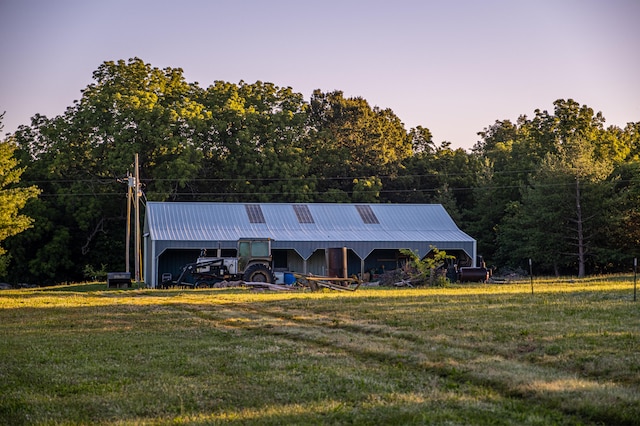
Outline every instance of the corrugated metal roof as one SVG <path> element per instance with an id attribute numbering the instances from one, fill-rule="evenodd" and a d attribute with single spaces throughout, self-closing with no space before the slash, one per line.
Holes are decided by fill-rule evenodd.
<path id="1" fill-rule="evenodd" d="M 476 241 L 460 230 L 441 205 L 433 204 L 408 205 L 404 204 L 324 204 L 318 203 L 300 204 L 266 203 L 259 204 L 227 203 L 149 202 L 146 207 L 145 224 L 145 278 L 148 285 L 155 286 L 159 281 L 158 258 L 167 250 L 214 248 L 235 248 L 239 238 L 272 238 L 272 249 L 293 250 L 305 261 L 319 250 L 338 247 L 347 247 L 363 261 L 377 249 L 410 249 L 416 251 L 420 257 L 427 255 L 434 247 L 443 250 L 465 251 L 473 260 L 476 254 Z"/>
<path id="2" fill-rule="evenodd" d="M 363 204 L 324 204 L 320 203 L 300 204 L 266 203 L 250 205 L 259 207 L 264 217 L 264 223 L 249 215 L 249 211 L 256 211 L 255 207 L 248 209 L 244 203 L 232 203 L 148 202 L 146 212 L 146 229 L 152 241 L 235 241 L 240 238 L 257 237 L 269 237 L 279 242 L 290 241 L 361 241 L 390 242 L 394 241 L 469 242 L 474 240 L 459 229 L 442 206 L 438 204 L 366 204 L 366 209 L 362 209 Z M 313 222 L 300 221 L 294 206 L 306 206 Z M 379 223 L 368 217 L 363 217 L 358 211 L 370 210 Z"/>

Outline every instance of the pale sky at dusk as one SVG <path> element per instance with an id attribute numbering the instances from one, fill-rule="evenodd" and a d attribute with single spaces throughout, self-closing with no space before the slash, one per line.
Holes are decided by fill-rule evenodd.
<path id="1" fill-rule="evenodd" d="M 0 11 L 0 112 L 5 111 L 3 136 L 39 113 L 51 118 L 63 113 L 92 81 L 92 74 L 104 61 L 138 57 L 155 67 L 182 67 L 186 80 L 205 88 L 217 80 L 253 83 L 258 80 L 291 87 L 308 101 L 313 90 L 342 90 L 347 97 L 361 96 L 373 106 L 392 109 L 408 129 L 420 125 L 431 129 L 435 142 L 450 141 L 453 147 L 471 148 L 478 139 L 476 133 L 502 119 L 516 120 L 521 113 L 531 116 L 536 108 L 552 111 L 554 100 L 571 98 L 604 114 L 608 124 L 623 127 L 628 122 L 640 121 L 640 0 L 475 0 L 430 1 L 408 0 L 381 1 L 225 0 L 109 0 L 1 0 Z"/>

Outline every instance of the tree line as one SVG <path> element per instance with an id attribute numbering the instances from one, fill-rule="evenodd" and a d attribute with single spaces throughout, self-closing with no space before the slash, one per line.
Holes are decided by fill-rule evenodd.
<path id="1" fill-rule="evenodd" d="M 44 284 L 79 281 L 88 278 L 89 271 L 123 269 L 127 208 L 126 176 L 131 173 L 134 154 L 139 153 L 141 182 L 146 201 L 441 203 L 463 230 L 478 240 L 478 249 L 489 263 L 501 269 L 524 268 L 532 258 L 539 273 L 580 275 L 622 271 L 640 253 L 640 122 L 605 127 L 604 115 L 571 99 L 558 99 L 552 112 L 535 110 L 532 117 L 521 115 L 516 122 L 500 119 L 478 133 L 479 140 L 471 150 L 453 149 L 448 142 L 435 143 L 427 127 L 406 128 L 392 110 L 372 106 L 362 97 L 346 98 L 341 91 L 313 91 L 309 101 L 291 89 L 259 81 L 251 84 L 218 81 L 206 88 L 186 81 L 181 68 L 156 68 L 138 58 L 103 63 L 93 74 L 93 81 L 62 115 L 50 118 L 38 114 L 3 141 L 22 176 L 0 187 L 0 192 L 26 190 L 20 209 L 24 232 L 0 237 L 5 253 L 0 252 L 0 276 L 11 281 Z"/>

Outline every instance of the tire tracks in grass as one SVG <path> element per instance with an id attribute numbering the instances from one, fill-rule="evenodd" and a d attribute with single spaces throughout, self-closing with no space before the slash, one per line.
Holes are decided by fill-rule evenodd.
<path id="1" fill-rule="evenodd" d="M 469 383 L 477 386 L 490 388 L 504 397 L 537 404 L 570 417 L 576 416 L 585 422 L 603 422 L 609 424 L 636 424 L 640 414 L 640 394 L 637 388 L 609 382 L 600 382 L 547 366 L 536 365 L 517 359 L 510 359 L 497 354 L 488 353 L 463 342 L 437 341 L 420 335 L 419 331 L 413 332 L 374 322 L 358 321 L 347 315 L 331 315 L 309 309 L 273 306 L 263 303 L 245 303 L 227 302 L 214 308 L 209 305 L 195 307 L 189 304 L 176 304 L 176 308 L 187 310 L 202 320 L 215 323 L 217 327 L 240 330 L 263 335 L 271 335 L 275 337 L 347 354 L 362 362 L 374 362 L 414 368 L 429 374 L 434 374 L 451 383 L 462 385 Z"/>

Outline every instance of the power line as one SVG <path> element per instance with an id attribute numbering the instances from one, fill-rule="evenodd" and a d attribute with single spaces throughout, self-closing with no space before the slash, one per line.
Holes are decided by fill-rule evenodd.
<path id="1" fill-rule="evenodd" d="M 262 195 L 275 196 L 298 195 L 324 195 L 327 191 L 312 191 L 296 192 L 292 191 L 286 192 L 280 191 L 264 192 L 266 191 L 234 192 L 172 192 L 148 191 L 143 193 L 143 196 L 169 195 L 175 197 L 192 197 L 213 196 L 217 197 L 230 196 L 239 196 Z M 375 189 L 351 191 L 346 192 L 356 192 L 362 194 L 387 194 L 394 193 L 405 194 L 412 193 L 416 194 L 423 193 L 436 193 L 446 190 L 442 187 L 431 188 L 385 189 Z M 91 193 L 73 193 L 57 194 L 41 193 L 40 197 L 48 198 L 53 197 L 116 197 L 125 198 L 127 194 L 122 194 L 114 192 L 95 192 Z M 519 189 L 525 186 L 530 187 L 530 185 L 520 185 L 483 186 L 471 187 L 447 187 L 446 191 L 456 192 L 469 191 L 491 191 L 513 189 Z M 576 184 L 572 182 L 562 183 L 538 184 L 533 188 L 551 188 L 572 187 Z M 617 181 L 617 183 L 631 182 L 629 179 L 624 181 Z"/>
<path id="2" fill-rule="evenodd" d="M 439 172 L 432 173 L 403 175 L 372 175 L 350 176 L 318 177 L 319 176 L 297 177 L 246 177 L 224 178 L 196 178 L 188 179 L 188 182 L 237 182 L 250 180 L 259 181 L 304 181 L 308 180 L 317 181 L 330 181 L 343 180 L 366 179 L 373 177 L 381 179 L 421 178 L 434 177 L 443 177 L 475 176 L 483 173 L 481 172 L 467 172 L 461 173 Z M 29 185 L 49 183 L 90 183 L 109 184 L 118 182 L 118 179 L 112 178 L 99 178 L 95 179 L 60 179 L 20 181 Z M 181 179 L 173 178 L 141 178 L 140 183 L 165 182 L 179 182 Z M 491 171 L 490 175 L 502 175 L 525 174 L 536 172 L 534 170 L 521 170 L 519 171 Z"/>

